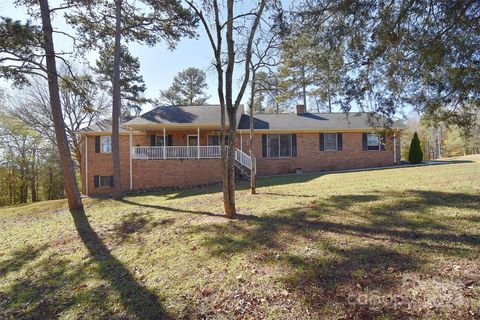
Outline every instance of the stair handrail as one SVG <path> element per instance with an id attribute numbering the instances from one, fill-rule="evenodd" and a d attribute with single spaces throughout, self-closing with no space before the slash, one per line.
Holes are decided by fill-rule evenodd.
<path id="1" fill-rule="evenodd" d="M 252 168 L 252 160 L 250 156 L 242 151 L 236 148 L 235 151 L 235 160 L 241 164 L 243 166 L 251 170 Z"/>

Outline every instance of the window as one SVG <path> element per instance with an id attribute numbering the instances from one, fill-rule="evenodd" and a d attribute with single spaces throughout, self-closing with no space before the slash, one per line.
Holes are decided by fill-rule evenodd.
<path id="1" fill-rule="evenodd" d="M 102 187 L 107 187 L 109 188 L 113 187 L 113 176 L 94 176 L 94 186 L 95 188 Z"/>
<path id="2" fill-rule="evenodd" d="M 196 135 L 188 135 L 187 140 L 187 145 L 190 146 L 197 146 L 198 138 L 198 136 Z"/>
<path id="3" fill-rule="evenodd" d="M 324 136 L 324 150 L 327 151 L 337 151 L 337 145 L 338 147 L 337 140 L 337 134 L 335 133 L 325 133 Z"/>
<path id="4" fill-rule="evenodd" d="M 164 139 L 163 135 L 158 135 L 156 136 L 155 145 L 158 146 L 164 146 Z"/>
<path id="5" fill-rule="evenodd" d="M 207 145 L 212 146 L 219 146 L 220 144 L 220 136 L 218 135 L 208 135 L 207 141 Z"/>
<path id="6" fill-rule="evenodd" d="M 220 146 L 220 135 L 216 134 L 209 134 L 207 138 L 207 145 L 210 146 Z M 225 136 L 225 144 L 228 145 L 228 136 Z"/>
<path id="7" fill-rule="evenodd" d="M 112 176 L 100 176 L 99 179 L 99 186 L 102 187 L 111 187 L 112 185 Z"/>
<path id="8" fill-rule="evenodd" d="M 267 137 L 267 157 L 292 157 L 292 134 L 268 134 Z"/>
<path id="9" fill-rule="evenodd" d="M 367 136 L 367 150 L 380 150 L 380 138 L 378 134 L 372 133 L 368 133 Z"/>
<path id="10" fill-rule="evenodd" d="M 100 137 L 101 153 L 111 153 L 111 136 L 102 136 Z"/>

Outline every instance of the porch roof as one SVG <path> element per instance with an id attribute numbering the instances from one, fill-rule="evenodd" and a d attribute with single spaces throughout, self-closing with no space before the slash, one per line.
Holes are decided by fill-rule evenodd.
<path id="1" fill-rule="evenodd" d="M 127 127 L 135 128 L 168 127 L 178 126 L 191 127 L 220 126 L 221 115 L 220 110 L 220 105 L 204 105 L 200 106 L 160 106 L 140 116 L 130 120 L 123 124 Z M 237 127 L 243 112 L 243 106 L 240 106 L 237 115 Z M 225 122 L 228 126 L 228 117 Z"/>

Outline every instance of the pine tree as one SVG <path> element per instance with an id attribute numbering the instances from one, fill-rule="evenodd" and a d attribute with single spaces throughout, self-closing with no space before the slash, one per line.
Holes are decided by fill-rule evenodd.
<path id="1" fill-rule="evenodd" d="M 172 85 L 167 90 L 161 90 L 159 102 L 174 105 L 203 105 L 207 101 L 209 97 L 206 93 L 208 86 L 206 82 L 206 73 L 201 69 L 190 67 L 180 72 L 174 77 Z"/>
<path id="2" fill-rule="evenodd" d="M 415 164 L 421 163 L 423 160 L 423 153 L 418 136 L 417 132 L 415 132 L 411 142 L 409 153 L 409 157 L 408 158 L 410 163 Z"/>

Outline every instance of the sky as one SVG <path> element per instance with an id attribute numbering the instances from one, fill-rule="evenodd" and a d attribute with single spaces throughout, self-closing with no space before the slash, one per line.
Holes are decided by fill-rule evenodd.
<path id="1" fill-rule="evenodd" d="M 208 103 L 217 103 L 216 90 L 216 73 L 212 66 L 213 58 L 212 50 L 202 29 L 198 28 L 197 30 L 200 34 L 198 39 L 192 39 L 184 38 L 178 44 L 175 50 L 169 50 L 166 45 L 162 43 L 158 44 L 154 47 L 136 44 L 129 44 L 129 48 L 133 55 L 139 58 L 141 66 L 141 72 L 147 87 L 145 94 L 147 98 L 158 98 L 160 90 L 168 88 L 171 84 L 174 76 L 179 72 L 189 67 L 196 67 L 206 72 L 207 76 L 208 92 L 210 96 Z M 0 0 L 0 16 L 9 17 L 22 21 L 26 21 L 29 17 L 25 8 L 21 7 L 15 7 L 12 0 Z M 55 33 L 54 40 L 57 51 L 63 50 L 68 51 L 72 49 L 72 41 L 66 37 Z M 70 34 L 74 35 L 74 31 L 65 22 L 60 13 L 54 17 L 52 22 L 54 29 L 69 30 Z M 95 62 L 96 53 L 90 53 L 87 58 L 91 63 Z M 7 87 L 11 85 L 0 78 L 0 87 Z M 54 7 L 56 0 L 51 1 L 51 7 Z M 145 112 L 149 108 L 144 108 Z"/>

